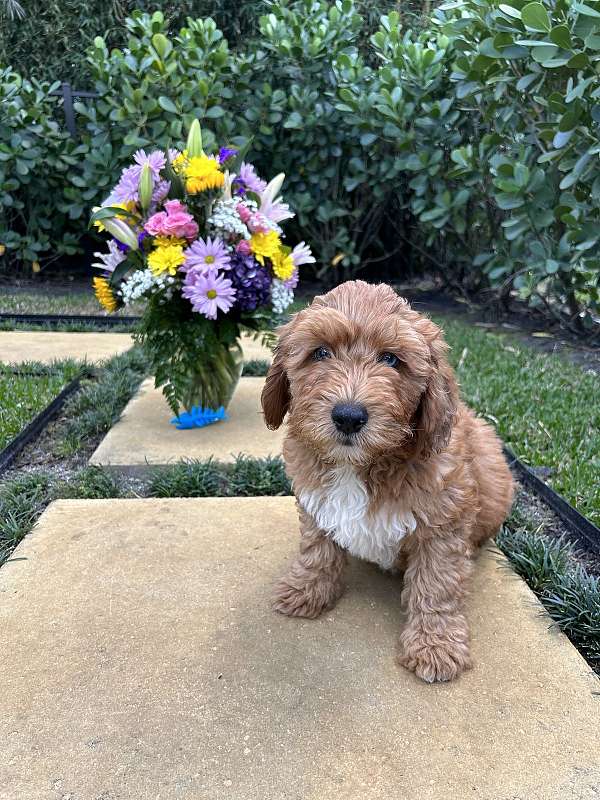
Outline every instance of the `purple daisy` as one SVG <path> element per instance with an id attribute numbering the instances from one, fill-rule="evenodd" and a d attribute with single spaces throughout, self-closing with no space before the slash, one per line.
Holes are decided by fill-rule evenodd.
<path id="1" fill-rule="evenodd" d="M 108 243 L 108 253 L 96 252 L 93 255 L 100 260 L 91 265 L 108 273 L 112 273 L 115 269 L 126 257 L 119 241 L 113 238 Z M 126 251 L 130 249 L 126 246 L 124 246 Z"/>
<path id="2" fill-rule="evenodd" d="M 186 276 L 182 290 L 182 296 L 190 300 L 194 311 L 202 314 L 207 318 L 212 320 L 216 319 L 218 310 L 227 313 L 234 303 L 236 292 L 231 281 L 214 272 L 210 271 L 205 275 L 192 270 Z"/>
<path id="3" fill-rule="evenodd" d="M 155 185 L 152 198 L 155 203 L 161 202 L 169 191 L 170 184 L 160 179 L 160 171 L 165 167 L 166 161 L 165 154 L 157 150 L 147 155 L 144 150 L 139 150 L 134 155 L 134 165 L 122 171 L 120 180 L 115 187 L 109 199 L 113 202 L 123 203 L 131 201 L 138 202 L 139 196 L 139 183 L 142 169 L 145 164 L 149 165 Z"/>
<path id="4" fill-rule="evenodd" d="M 230 271 L 228 275 L 231 279 L 232 284 L 236 291 L 236 305 L 241 311 L 248 312 L 253 311 L 260 306 L 268 304 L 270 299 L 271 278 L 267 269 L 259 264 L 253 256 L 247 256 L 236 254 L 232 258 Z"/>
<path id="5" fill-rule="evenodd" d="M 239 173 L 235 180 L 236 184 L 241 186 L 241 189 L 245 191 L 250 191 L 259 195 L 266 189 L 267 185 L 266 181 L 260 179 L 256 173 L 254 166 L 245 162 L 240 165 Z"/>
<path id="6" fill-rule="evenodd" d="M 205 242 L 201 237 L 194 242 L 185 251 L 185 262 L 180 268 L 182 272 L 209 270 L 209 271 L 226 270 L 230 269 L 230 262 L 231 258 L 229 250 L 223 241 L 216 236 L 213 241 L 209 236 Z"/>
<path id="7" fill-rule="evenodd" d="M 139 198 L 138 190 L 139 188 L 139 167 L 130 167 L 122 171 L 120 179 L 105 204 L 120 203 L 126 203 L 132 201 L 137 202 Z"/>
<path id="8" fill-rule="evenodd" d="M 171 187 L 170 181 L 160 179 L 154 183 L 154 186 L 152 196 L 152 205 L 157 206 L 161 204 L 167 197 Z"/>
<path id="9" fill-rule="evenodd" d="M 166 166 L 166 158 L 164 153 L 160 150 L 156 150 L 148 154 L 143 150 L 139 150 L 133 155 L 140 174 L 143 166 L 148 164 L 152 173 L 152 177 L 156 180 L 159 179 L 161 170 Z"/>
<path id="10" fill-rule="evenodd" d="M 296 267 L 293 272 L 291 277 L 282 282 L 286 289 L 290 289 L 292 290 L 296 288 L 298 284 L 299 280 L 299 271 Z"/>

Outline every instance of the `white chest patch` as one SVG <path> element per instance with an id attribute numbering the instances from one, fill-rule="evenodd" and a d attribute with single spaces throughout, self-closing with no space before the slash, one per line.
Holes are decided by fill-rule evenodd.
<path id="1" fill-rule="evenodd" d="M 333 468 L 327 481 L 320 489 L 301 491 L 298 496 L 299 503 L 306 512 L 311 515 L 321 529 L 352 555 L 378 564 L 385 569 L 391 568 L 398 554 L 401 539 L 416 529 L 416 520 L 411 512 L 401 512 L 384 504 L 374 514 L 369 511 L 369 498 L 365 485 L 350 465 Z"/>

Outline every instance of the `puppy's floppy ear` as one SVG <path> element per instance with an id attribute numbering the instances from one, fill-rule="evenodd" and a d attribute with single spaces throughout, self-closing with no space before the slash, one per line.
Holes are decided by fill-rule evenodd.
<path id="1" fill-rule="evenodd" d="M 433 370 L 423 394 L 415 416 L 415 449 L 419 456 L 426 458 L 444 449 L 448 445 L 458 408 L 458 389 L 453 371 L 446 359 L 447 346 L 443 340 L 439 329 L 427 320 L 435 331 L 434 338 L 430 341 L 431 359 Z"/>
<path id="2" fill-rule="evenodd" d="M 285 340 L 288 326 L 286 325 L 280 331 L 280 337 L 275 352 L 273 361 L 268 371 L 261 397 L 261 403 L 265 421 L 268 428 L 274 430 L 280 427 L 291 402 L 290 389 L 285 367 Z"/>

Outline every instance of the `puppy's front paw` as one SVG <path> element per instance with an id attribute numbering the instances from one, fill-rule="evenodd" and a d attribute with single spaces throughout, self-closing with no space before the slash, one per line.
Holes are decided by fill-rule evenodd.
<path id="1" fill-rule="evenodd" d="M 402 654 L 398 657 L 398 663 L 414 673 L 421 679 L 429 683 L 450 681 L 456 678 L 464 671 L 470 668 L 472 664 L 469 651 L 468 641 L 456 641 L 437 637 L 429 642 L 425 636 L 421 637 L 410 635 L 401 637 Z"/>
<path id="2" fill-rule="evenodd" d="M 343 590 L 340 585 L 326 579 L 316 580 L 301 584 L 290 578 L 283 578 L 276 586 L 274 597 L 273 608 L 284 615 L 314 619 L 324 611 L 333 607 Z"/>

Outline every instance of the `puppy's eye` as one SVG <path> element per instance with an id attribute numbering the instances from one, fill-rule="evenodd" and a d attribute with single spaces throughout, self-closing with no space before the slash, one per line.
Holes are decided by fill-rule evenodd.
<path id="1" fill-rule="evenodd" d="M 398 369 L 401 364 L 400 359 L 394 354 L 390 352 L 384 352 L 379 355 L 377 360 L 381 363 L 383 363 L 393 368 L 394 369 Z"/>
<path id="2" fill-rule="evenodd" d="M 330 351 L 326 347 L 321 346 L 314 351 L 312 355 L 313 360 L 317 361 L 321 361 L 331 357 Z"/>

